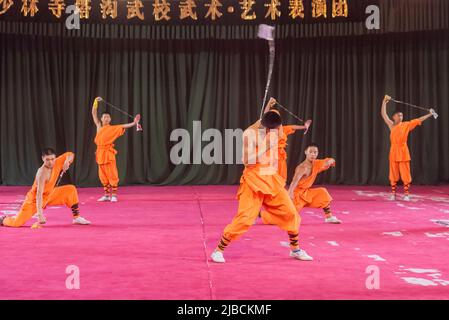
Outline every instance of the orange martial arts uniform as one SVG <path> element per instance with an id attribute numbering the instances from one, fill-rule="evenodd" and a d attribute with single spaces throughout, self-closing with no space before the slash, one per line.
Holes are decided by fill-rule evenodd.
<path id="1" fill-rule="evenodd" d="M 279 149 L 278 150 L 278 171 L 280 176 L 285 180 L 287 180 L 287 151 L 286 153 L 287 142 L 288 136 L 294 133 L 295 131 L 292 126 L 284 126 L 281 128 L 283 128 L 279 138 L 278 145 Z"/>
<path id="2" fill-rule="evenodd" d="M 111 193 L 115 194 L 117 190 L 119 181 L 118 173 L 115 156 L 117 152 L 114 148 L 114 141 L 125 133 L 125 128 L 121 125 L 106 125 L 101 127 L 95 138 L 95 143 L 97 146 L 96 157 L 96 161 L 99 166 L 99 177 L 104 189 L 105 193 Z"/>
<path id="3" fill-rule="evenodd" d="M 255 165 L 246 165 L 240 181 L 240 186 L 237 195 L 239 202 L 238 210 L 237 214 L 232 221 L 224 230 L 223 235 L 217 247 L 222 251 L 227 247 L 230 242 L 237 239 L 243 234 L 252 226 L 258 215 L 261 207 L 264 206 L 273 223 L 288 233 L 290 240 L 290 245 L 292 249 L 298 249 L 298 232 L 300 221 L 293 204 L 285 187 L 285 180 L 278 173 L 276 168 L 272 167 L 263 159 L 257 159 Z M 258 122 L 246 130 L 257 130 L 259 123 Z M 269 150 L 265 155 L 265 159 L 269 157 Z M 257 155 L 257 146 L 255 151 Z"/>
<path id="4" fill-rule="evenodd" d="M 313 163 L 312 171 L 309 177 L 301 179 L 294 191 L 294 204 L 298 213 L 305 207 L 314 208 L 322 208 L 327 216 L 331 216 L 330 205 L 332 198 L 325 188 L 312 188 L 318 174 L 330 168 L 325 164 L 329 159 L 323 159 L 321 160 L 315 160 Z M 262 220 L 264 224 L 272 224 L 273 222 L 270 216 L 263 211 L 261 214 Z"/>
<path id="5" fill-rule="evenodd" d="M 409 133 L 418 126 L 422 125 L 422 121 L 415 119 L 410 121 L 402 122 L 391 129 L 390 139 L 391 145 L 389 159 L 389 178 L 393 193 L 396 193 L 396 186 L 399 179 L 403 180 L 405 193 L 409 194 L 409 187 L 412 181 L 410 170 L 410 163 L 411 159 L 409 150 L 407 143 Z"/>
<path id="6" fill-rule="evenodd" d="M 70 152 L 67 152 L 57 158 L 54 166 L 52 170 L 50 179 L 45 184 L 43 195 L 43 208 L 50 206 L 64 205 L 72 209 L 72 211 L 75 216 L 79 215 L 78 204 L 78 194 L 75 186 L 71 185 L 67 185 L 59 187 L 54 187 L 62 170 L 64 163 L 69 155 L 74 155 Z M 30 191 L 27 193 L 26 198 L 18 214 L 13 217 L 6 217 L 3 222 L 3 225 L 7 227 L 20 227 L 30 220 L 37 211 L 36 205 L 37 183 L 35 180 L 34 183 Z"/>
<path id="7" fill-rule="evenodd" d="M 311 188 L 315 181 L 318 174 L 331 168 L 325 164 L 331 159 L 327 158 L 325 159 L 318 159 L 314 161 L 313 160 L 312 171 L 309 177 L 304 178 L 299 181 L 294 191 L 294 203 L 296 208 L 299 212 L 302 208 L 306 207 L 311 208 L 317 208 L 328 209 L 332 199 L 326 188 Z M 325 214 L 330 214 L 330 209 L 329 212 L 325 210 Z"/>

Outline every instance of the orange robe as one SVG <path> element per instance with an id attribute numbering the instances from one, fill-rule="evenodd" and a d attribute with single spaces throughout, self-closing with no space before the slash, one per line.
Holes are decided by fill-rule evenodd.
<path id="1" fill-rule="evenodd" d="M 287 180 L 287 151 L 286 153 L 287 142 L 288 136 L 294 133 L 295 131 L 292 126 L 283 126 L 283 129 L 280 135 L 278 143 L 279 144 L 278 157 L 278 171 L 281 177 L 285 180 Z"/>
<path id="2" fill-rule="evenodd" d="M 326 164 L 326 162 L 331 159 L 327 158 L 325 159 L 315 160 L 313 163 L 312 171 L 309 177 L 304 178 L 299 181 L 294 191 L 294 203 L 298 211 L 305 207 L 316 208 L 324 208 L 328 207 L 332 199 L 326 188 L 311 188 L 315 181 L 318 174 L 330 168 Z"/>
<path id="3" fill-rule="evenodd" d="M 223 233 L 223 237 L 230 241 L 237 239 L 251 227 L 258 216 L 261 207 L 264 206 L 269 216 L 271 217 L 272 223 L 291 234 L 297 236 L 300 220 L 297 214 L 294 206 L 285 187 L 285 181 L 278 173 L 276 168 L 270 166 L 269 162 L 263 160 L 258 158 L 254 165 L 246 165 L 240 181 L 240 187 L 237 194 L 239 202 L 238 210 L 237 214 L 229 225 L 225 229 Z M 246 130 L 257 130 L 258 122 Z M 257 154 L 257 145 L 255 151 Z"/>
<path id="4" fill-rule="evenodd" d="M 117 152 L 114 148 L 114 141 L 125 133 L 125 130 L 122 125 L 107 125 L 100 128 L 100 129 L 97 133 L 94 141 L 97 146 L 96 157 L 96 161 L 99 166 L 99 177 L 101 182 L 104 187 L 109 186 L 113 187 L 117 187 L 119 182 L 118 172 L 116 162 L 116 156 Z"/>
<path id="5" fill-rule="evenodd" d="M 46 208 L 47 206 L 64 205 L 70 208 L 71 207 L 79 202 L 76 188 L 72 185 L 67 185 L 59 187 L 55 187 L 57 181 L 62 170 L 64 163 L 69 155 L 74 155 L 70 152 L 67 152 L 57 158 L 53 167 L 50 178 L 45 184 L 43 195 L 43 208 Z M 30 220 L 37 211 L 36 203 L 37 183 L 35 180 L 31 189 L 27 194 L 24 202 L 18 214 L 13 217 L 6 217 L 3 222 L 3 225 L 9 227 L 20 227 Z"/>
<path id="6" fill-rule="evenodd" d="M 410 163 L 411 159 L 409 150 L 407 143 L 409 133 L 418 126 L 422 125 L 422 122 L 418 119 L 414 119 L 414 120 L 403 122 L 395 126 L 391 129 L 390 138 L 391 145 L 389 159 L 389 179 L 392 186 L 395 186 L 401 178 L 404 184 L 405 185 L 409 185 L 412 181 L 410 170 Z"/>

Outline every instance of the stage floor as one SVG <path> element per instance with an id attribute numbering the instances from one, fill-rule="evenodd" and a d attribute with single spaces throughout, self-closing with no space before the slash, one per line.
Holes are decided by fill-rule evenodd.
<path id="1" fill-rule="evenodd" d="M 343 222 L 342 226 L 324 224 L 321 210 L 306 209 L 301 212 L 300 244 L 316 260 L 312 262 L 297 261 L 288 256 L 287 237 L 285 233 L 273 226 L 263 226 L 260 221 L 238 241 L 232 243 L 225 253 L 227 264 L 215 264 L 208 259 L 226 224 L 230 222 L 236 211 L 235 186 L 190 186 L 186 187 L 124 187 L 119 189 L 119 203 L 96 203 L 102 189 L 79 189 L 82 215 L 92 221 L 92 226 L 72 226 L 70 209 L 53 207 L 46 210 L 47 224 L 43 229 L 30 229 L 31 222 L 19 229 L 0 227 L 1 250 L 0 299 L 449 299 L 449 228 L 443 224 L 449 222 L 449 186 L 413 187 L 414 197 L 412 202 L 390 202 L 386 200 L 388 187 L 329 187 L 330 192 L 334 199 L 332 210 Z M 28 188 L 20 187 L 0 187 L 0 211 L 10 214 L 17 210 Z M 66 289 L 67 267 L 73 265 L 80 269 L 80 289 Z M 367 278 L 374 275 L 371 270 L 378 270 L 380 289 L 367 289 Z"/>

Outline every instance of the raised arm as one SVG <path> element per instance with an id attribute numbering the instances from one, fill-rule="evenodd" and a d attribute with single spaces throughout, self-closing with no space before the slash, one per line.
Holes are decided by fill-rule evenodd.
<path id="1" fill-rule="evenodd" d="M 56 158 L 56 161 L 55 166 L 61 167 L 64 172 L 68 170 L 74 159 L 74 155 L 75 156 L 73 152 L 68 151 Z"/>
<path id="2" fill-rule="evenodd" d="M 385 95 L 382 105 L 381 109 L 381 113 L 382 117 L 387 125 L 390 129 L 392 128 L 394 124 L 392 120 L 388 117 L 387 110 L 387 105 L 388 103 L 391 99 L 391 97 L 387 95 Z"/>
<path id="3" fill-rule="evenodd" d="M 74 153 L 70 152 L 68 152 L 66 158 L 66 159 L 63 165 L 63 172 L 66 172 L 68 170 L 70 166 L 73 162 L 74 158 Z"/>
<path id="4" fill-rule="evenodd" d="M 98 108 L 98 102 L 102 100 L 101 99 L 100 97 L 96 97 L 93 103 L 92 110 L 92 117 L 95 124 L 97 128 L 97 129 L 101 127 L 101 123 L 99 119 L 98 118 L 97 110 Z"/>
<path id="5" fill-rule="evenodd" d="M 291 199 L 294 199 L 294 191 L 302 177 L 304 176 L 305 172 L 304 168 L 300 165 L 298 165 L 295 170 L 295 173 L 292 181 L 289 187 L 288 192 Z"/>
<path id="6" fill-rule="evenodd" d="M 43 214 L 43 193 L 45 186 L 45 177 L 43 174 L 41 169 L 39 169 L 36 176 L 37 191 L 36 194 L 36 207 L 38 218 L 38 220 L 40 224 L 44 224 L 46 223 L 46 219 L 44 215 Z"/>
<path id="7" fill-rule="evenodd" d="M 264 114 L 268 112 L 277 102 L 276 99 L 275 99 L 271 97 L 266 106 L 264 110 Z"/>

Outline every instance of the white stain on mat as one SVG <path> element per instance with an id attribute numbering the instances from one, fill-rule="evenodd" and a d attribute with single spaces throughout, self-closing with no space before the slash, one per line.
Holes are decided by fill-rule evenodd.
<path id="1" fill-rule="evenodd" d="M 19 211 L 5 210 L 0 210 L 1 213 L 7 215 L 16 215 L 18 212 Z"/>
<path id="2" fill-rule="evenodd" d="M 429 286 L 436 286 L 440 285 L 445 286 L 449 285 L 449 281 L 447 280 L 441 279 L 442 274 L 439 270 L 435 269 L 414 268 L 410 268 L 404 269 L 401 265 L 402 271 L 406 271 L 410 273 L 419 274 L 428 277 L 428 279 L 423 278 L 409 277 L 402 277 L 406 282 L 414 285 Z"/>
<path id="3" fill-rule="evenodd" d="M 290 247 L 289 243 L 284 241 L 281 241 L 280 244 L 282 247 Z"/>
<path id="4" fill-rule="evenodd" d="M 439 209 L 439 211 L 447 214 L 449 213 L 449 210 L 443 209 Z"/>
<path id="5" fill-rule="evenodd" d="M 413 273 L 422 274 L 431 273 L 429 274 L 434 274 L 439 273 L 439 270 L 433 269 L 428 269 L 412 268 L 404 269 L 404 270 L 409 271 Z"/>
<path id="6" fill-rule="evenodd" d="M 328 241 L 326 242 L 332 246 L 339 246 L 339 244 L 337 242 L 333 241 Z"/>
<path id="7" fill-rule="evenodd" d="M 439 285 L 431 280 L 421 278 L 407 277 L 402 277 L 403 280 L 410 284 L 416 285 L 427 286 L 437 286 Z"/>
<path id="8" fill-rule="evenodd" d="M 387 261 L 378 255 L 366 255 L 366 257 L 373 259 L 375 261 Z"/>
<path id="9" fill-rule="evenodd" d="M 410 210 L 424 210 L 424 208 L 414 207 L 410 207 L 401 203 L 396 203 L 397 206 L 403 208 Z"/>
<path id="10" fill-rule="evenodd" d="M 433 219 L 429 221 L 433 222 L 441 226 L 449 227 L 449 220 L 439 220 Z"/>
<path id="11" fill-rule="evenodd" d="M 444 286 L 448 286 L 449 285 L 449 281 L 445 280 L 438 279 L 434 280 L 434 281 L 439 283 Z"/>
<path id="12" fill-rule="evenodd" d="M 351 213 L 348 211 L 341 211 L 340 213 L 345 215 L 349 215 Z"/>
<path id="13" fill-rule="evenodd" d="M 430 197 L 429 201 L 430 200 L 434 202 L 442 202 L 449 203 L 449 198 L 443 197 Z"/>
<path id="14" fill-rule="evenodd" d="M 430 238 L 449 238 L 449 233 L 447 232 L 443 233 L 425 233 L 426 236 Z"/>
<path id="15" fill-rule="evenodd" d="M 389 235 L 395 237 L 401 237 L 403 236 L 402 232 L 398 231 L 393 231 L 395 232 L 384 232 L 381 234 L 385 235 Z"/>
<path id="16" fill-rule="evenodd" d="M 352 190 L 359 196 L 372 198 L 377 197 L 384 198 L 388 199 L 391 195 L 390 193 L 382 192 L 365 191 L 361 190 Z"/>

